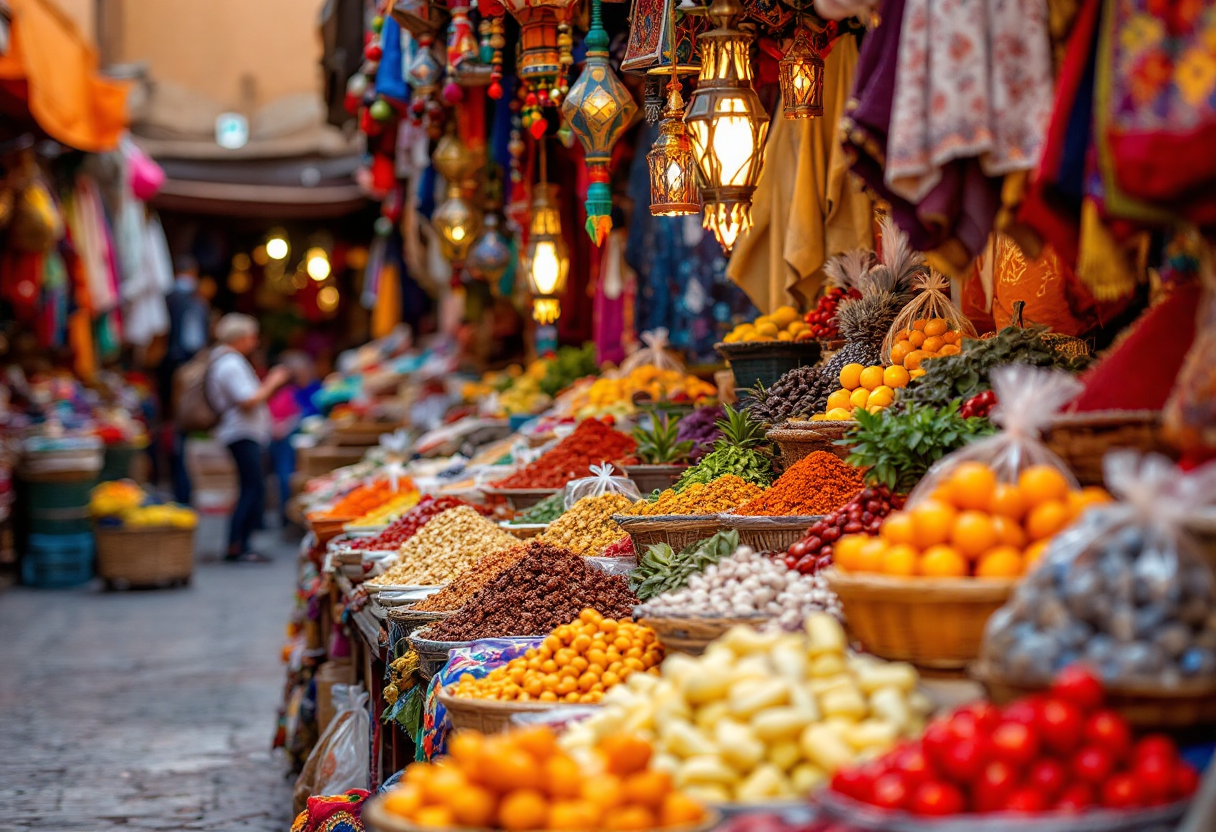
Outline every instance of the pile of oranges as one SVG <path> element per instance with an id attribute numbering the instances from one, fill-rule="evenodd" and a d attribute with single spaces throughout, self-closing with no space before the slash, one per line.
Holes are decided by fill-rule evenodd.
<path id="1" fill-rule="evenodd" d="M 739 324 L 723 339 L 724 343 L 740 343 L 805 340 L 810 339 L 810 325 L 803 321 L 802 317 L 796 308 L 786 305 L 778 308 L 768 315 L 761 315 L 751 322 Z"/>
<path id="2" fill-rule="evenodd" d="M 843 421 L 852 419 L 855 409 L 861 408 L 872 414 L 883 410 L 894 402 L 896 390 L 907 386 L 912 379 L 924 374 L 924 370 L 909 370 L 901 366 L 865 366 L 859 363 L 850 363 L 841 369 L 839 380 L 841 387 L 828 397 L 824 413 L 812 416 L 812 421 Z"/>
<path id="3" fill-rule="evenodd" d="M 557 746 L 555 734 L 546 727 L 535 727 L 489 737 L 469 730 L 455 734 L 449 742 L 449 756 L 432 763 L 414 763 L 407 768 L 401 784 L 384 795 L 383 810 L 423 827 L 462 827 L 502 829 L 516 832 L 527 830 L 618 830 L 625 831 L 685 827 L 701 822 L 707 813 L 698 801 L 674 789 L 669 774 L 649 769 L 652 747 L 644 740 L 626 736 L 606 738 L 594 755 L 599 769 L 585 770 Z"/>
<path id="4" fill-rule="evenodd" d="M 943 318 L 917 319 L 911 326 L 898 332 L 890 352 L 890 360 L 893 365 L 903 366 L 910 371 L 919 369 L 923 360 L 940 356 L 955 355 L 961 352 L 962 335 L 959 331 L 950 330 L 948 322 Z"/>
<path id="5" fill-rule="evenodd" d="M 1089 506 L 1110 501 L 1110 496 L 1101 488 L 1072 489 L 1062 472 L 1049 465 L 1037 465 L 1022 470 L 1016 483 L 999 482 L 993 470 L 981 462 L 966 462 L 959 465 L 931 497 L 904 511 L 892 513 L 883 523 L 877 539 L 858 534 L 841 538 L 834 550 L 834 562 L 842 571 L 878 573 L 897 576 L 1008 578 L 1020 576 L 1040 558 L 1053 536 L 1071 523 Z"/>
<path id="6" fill-rule="evenodd" d="M 477 680 L 465 673 L 451 691 L 455 696 L 504 701 L 560 702 L 590 704 L 598 703 L 606 691 L 625 680 L 633 673 L 649 671 L 656 674 L 665 652 L 653 630 L 626 619 L 618 620 L 604 618 L 596 609 L 583 609 L 576 621 L 556 628 L 539 646 Z"/>

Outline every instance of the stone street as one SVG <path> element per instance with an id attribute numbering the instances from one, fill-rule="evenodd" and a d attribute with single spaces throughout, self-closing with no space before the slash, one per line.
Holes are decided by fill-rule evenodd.
<path id="1" fill-rule="evenodd" d="M 0 830 L 213 830 L 217 832 L 285 832 L 291 824 L 291 786 L 281 761 L 270 748 L 284 676 L 280 653 L 293 598 L 295 547 L 282 544 L 277 530 L 263 534 L 261 550 L 276 557 L 272 565 L 226 565 L 200 553 L 192 585 L 184 589 L 104 592 L 98 587 L 52 591 L 16 587 L 0 595 Z"/>

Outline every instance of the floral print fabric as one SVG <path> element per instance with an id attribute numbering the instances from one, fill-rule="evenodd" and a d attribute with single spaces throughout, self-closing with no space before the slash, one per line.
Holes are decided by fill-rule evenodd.
<path id="1" fill-rule="evenodd" d="M 884 180 L 891 191 L 915 204 L 921 202 L 941 180 L 943 167 L 953 160 L 976 157 L 984 174 L 993 177 L 1032 169 L 1037 165 L 1053 102 L 1052 55 L 1045 0 L 907 0 L 899 41 L 898 60 Z"/>

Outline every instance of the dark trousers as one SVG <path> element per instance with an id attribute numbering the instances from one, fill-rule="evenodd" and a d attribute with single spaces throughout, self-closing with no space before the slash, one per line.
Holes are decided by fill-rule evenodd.
<path id="1" fill-rule="evenodd" d="M 279 502 L 278 507 L 280 515 L 286 526 L 286 507 L 291 495 L 291 477 L 295 470 L 295 451 L 290 442 L 290 436 L 272 441 L 269 447 L 269 453 L 272 469 L 276 477 L 279 494 Z"/>
<path id="2" fill-rule="evenodd" d="M 241 554 L 249 551 L 249 541 L 253 532 L 260 528 L 262 514 L 265 504 L 265 482 L 263 473 L 262 446 L 254 440 L 242 439 L 228 445 L 237 468 L 239 483 L 239 495 L 231 519 L 229 539 L 229 554 Z"/>
<path id="3" fill-rule="evenodd" d="M 174 430 L 170 454 L 170 467 L 174 497 L 175 501 L 183 505 L 191 505 L 192 488 L 186 464 L 185 453 L 186 434 Z"/>

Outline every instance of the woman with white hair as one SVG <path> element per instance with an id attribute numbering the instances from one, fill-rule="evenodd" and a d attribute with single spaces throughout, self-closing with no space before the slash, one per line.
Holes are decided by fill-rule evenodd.
<path id="1" fill-rule="evenodd" d="M 276 367 L 260 382 L 248 357 L 258 345 L 260 327 L 253 317 L 231 312 L 219 320 L 215 333 L 219 344 L 213 352 L 206 378 L 206 398 L 220 418 L 213 435 L 228 447 L 236 464 L 239 481 L 239 496 L 231 518 L 228 550 L 225 560 L 232 562 L 261 563 L 268 562 L 268 558 L 249 549 L 250 536 L 259 526 L 265 502 L 263 455 L 271 440 L 271 418 L 266 402 L 290 377 L 290 373 L 285 367 Z"/>

